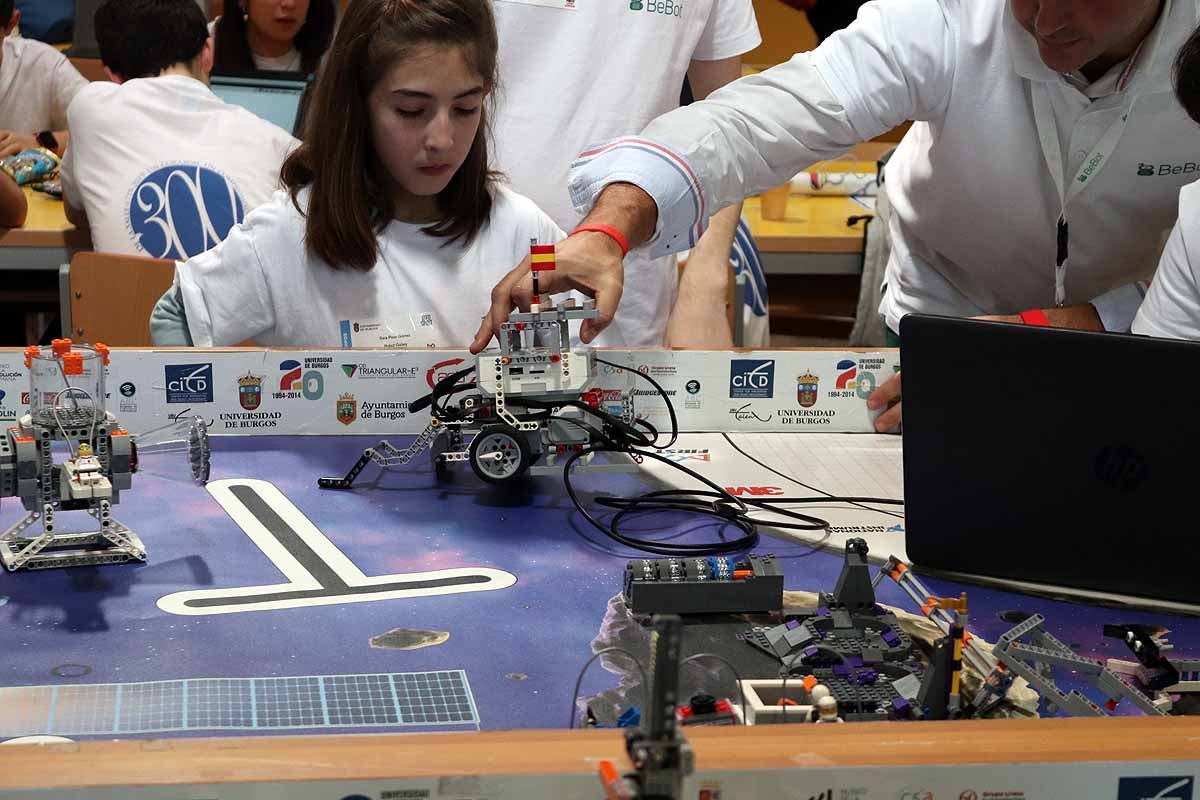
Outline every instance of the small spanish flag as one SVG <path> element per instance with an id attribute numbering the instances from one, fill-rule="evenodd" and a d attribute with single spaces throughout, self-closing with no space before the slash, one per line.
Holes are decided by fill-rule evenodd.
<path id="1" fill-rule="evenodd" d="M 532 244 L 530 248 L 531 258 L 531 267 L 532 271 L 555 270 L 555 245 L 542 245 Z"/>

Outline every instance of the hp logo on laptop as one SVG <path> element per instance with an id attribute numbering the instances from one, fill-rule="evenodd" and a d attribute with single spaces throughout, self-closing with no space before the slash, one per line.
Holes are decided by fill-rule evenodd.
<path id="1" fill-rule="evenodd" d="M 1118 490 L 1127 492 L 1135 490 L 1145 481 L 1148 473 L 1148 466 L 1144 457 L 1138 450 L 1124 445 L 1111 445 L 1103 448 L 1094 456 L 1093 464 L 1095 475 L 1104 483 Z"/>

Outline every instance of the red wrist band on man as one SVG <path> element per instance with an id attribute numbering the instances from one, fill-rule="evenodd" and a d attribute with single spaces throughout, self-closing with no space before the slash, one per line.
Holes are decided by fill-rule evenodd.
<path id="1" fill-rule="evenodd" d="M 1049 327 L 1050 323 L 1044 312 L 1040 309 L 1025 310 L 1019 314 L 1024 324 L 1028 325 Z"/>
<path id="2" fill-rule="evenodd" d="M 616 242 L 622 251 L 622 258 L 629 252 L 629 244 L 627 239 L 619 230 L 612 226 L 603 224 L 586 224 L 578 227 L 572 231 L 571 236 L 583 232 L 596 232 L 606 234 Z"/>

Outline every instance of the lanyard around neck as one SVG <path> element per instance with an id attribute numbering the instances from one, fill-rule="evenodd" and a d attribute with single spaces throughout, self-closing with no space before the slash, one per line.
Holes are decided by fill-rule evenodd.
<path id="1" fill-rule="evenodd" d="M 1124 133 L 1137 95 L 1123 99 L 1121 112 L 1084 160 L 1070 182 L 1066 183 L 1066 175 L 1062 159 L 1062 147 L 1048 85 L 1040 82 L 1031 86 L 1036 126 L 1048 166 L 1060 196 L 1060 214 L 1057 225 L 1057 249 L 1055 273 L 1055 306 L 1062 306 L 1066 301 L 1065 282 L 1066 265 L 1069 258 L 1069 225 L 1067 215 L 1068 206 L 1101 172 L 1108 163 Z M 1124 93 L 1142 50 L 1140 45 L 1118 80 L 1117 93 Z"/>

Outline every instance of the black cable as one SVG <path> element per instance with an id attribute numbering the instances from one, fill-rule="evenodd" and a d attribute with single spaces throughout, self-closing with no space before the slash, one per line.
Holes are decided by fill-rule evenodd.
<path id="1" fill-rule="evenodd" d="M 564 463 L 563 475 L 564 485 L 570 499 L 580 513 L 591 525 L 611 539 L 630 548 L 661 555 L 686 557 L 717 555 L 738 552 L 752 548 L 759 540 L 753 522 L 748 519 L 749 507 L 740 499 L 728 494 L 710 480 L 690 469 L 668 459 L 657 452 L 633 449 L 625 450 L 602 446 L 575 451 Z M 635 454 L 645 458 L 651 458 L 676 468 L 708 486 L 738 507 L 738 514 L 729 513 L 727 504 L 719 505 L 715 503 L 708 509 L 690 509 L 719 519 L 741 529 L 744 535 L 728 542 L 713 544 L 683 544 L 647 541 L 626 536 L 618 530 L 617 524 L 603 524 L 592 515 L 580 501 L 571 480 L 571 466 L 585 455 L 598 452 L 609 452 Z M 604 498 L 601 500 L 620 500 L 616 498 Z M 659 510 L 652 507 L 640 510 Z"/>
<path id="2" fill-rule="evenodd" d="M 805 483 L 770 466 L 759 459 L 751 455 L 737 445 L 727 433 L 721 433 L 723 437 L 731 447 L 746 458 L 776 475 L 811 491 L 819 493 L 824 497 L 816 499 L 830 502 L 845 502 L 866 510 L 902 519 L 905 517 L 901 514 L 874 508 L 861 504 L 865 500 L 875 504 L 904 505 L 904 500 L 884 499 L 845 498 L 835 496 L 828 492 Z"/>
<path id="3" fill-rule="evenodd" d="M 661 385 L 647 374 L 597 357 L 595 362 L 629 372 L 649 382 L 663 399 L 668 411 L 671 423 L 671 436 L 668 442 L 661 447 L 655 446 L 658 450 L 667 449 L 673 446 L 679 436 L 679 430 L 677 416 L 666 392 Z"/>
<path id="4" fill-rule="evenodd" d="M 642 679 L 642 690 L 645 697 L 644 702 L 649 700 L 650 689 L 647 670 L 636 657 L 628 650 L 620 647 L 612 646 L 600 650 L 593 654 L 585 664 L 580 671 L 573 691 L 571 709 L 568 728 L 573 730 L 576 716 L 576 705 L 578 701 L 580 687 L 584 676 L 587 670 L 596 659 L 605 654 L 614 652 L 623 654 L 631 660 L 637 668 Z"/>
<path id="5" fill-rule="evenodd" d="M 867 510 L 902 518 L 902 515 L 871 508 L 862 503 L 903 505 L 899 500 L 861 497 L 840 498 L 784 474 L 745 452 L 725 433 L 724 438 L 737 452 L 773 473 L 823 496 L 802 498 L 777 497 L 744 499 L 737 497 L 699 473 L 661 455 L 678 441 L 679 431 L 678 419 L 668 394 L 658 382 L 643 372 L 596 357 L 594 362 L 633 374 L 649 383 L 665 403 L 670 420 L 670 436 L 665 444 L 658 444 L 662 433 L 646 420 L 638 419 L 631 423 L 607 411 L 576 399 L 549 402 L 516 397 L 511 404 L 533 412 L 515 416 L 521 420 L 557 420 L 575 425 L 586 432 L 591 445 L 574 452 L 564 461 L 563 480 L 568 496 L 581 515 L 601 533 L 626 547 L 659 555 L 689 557 L 730 554 L 748 550 L 758 543 L 757 524 L 784 530 L 824 531 L 825 535 L 814 550 L 832 535 L 829 521 L 784 507 L 792 504 L 846 502 Z M 600 497 L 595 502 L 617 512 L 607 524 L 602 523 L 582 505 L 571 479 L 571 467 L 582 458 L 599 453 L 625 454 L 639 462 L 649 457 L 686 474 L 711 490 L 673 490 L 653 492 L 630 498 Z M 742 530 L 742 535 L 732 540 L 709 544 L 684 544 L 650 541 L 623 534 L 619 527 L 633 515 L 669 511 L 701 514 Z M 454 395 L 478 388 L 476 383 L 458 383 L 475 369 L 471 366 L 441 378 L 429 394 L 410 405 L 410 410 L 418 411 L 429 405 L 434 416 L 445 422 L 463 421 L 478 412 L 476 408 L 448 408 L 445 403 Z M 556 413 L 564 408 L 575 408 L 599 421 L 600 427 Z M 751 516 L 756 510 L 787 518 L 788 522 L 760 520 Z"/>

